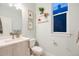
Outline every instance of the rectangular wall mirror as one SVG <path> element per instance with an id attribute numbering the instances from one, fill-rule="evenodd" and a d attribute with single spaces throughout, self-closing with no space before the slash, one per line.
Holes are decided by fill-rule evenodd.
<path id="1" fill-rule="evenodd" d="M 17 31 L 22 31 L 22 11 L 18 8 L 16 7 L 20 5 L 15 3 L 14 4 L 2 3 L 0 3 L 0 36 L 4 36 L 3 35 L 5 36 L 10 34 L 10 32 Z"/>

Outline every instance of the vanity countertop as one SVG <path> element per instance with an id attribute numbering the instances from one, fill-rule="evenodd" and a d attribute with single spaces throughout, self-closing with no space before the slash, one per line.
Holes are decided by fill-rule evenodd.
<path id="1" fill-rule="evenodd" d="M 6 46 L 13 44 L 14 44 L 24 41 L 29 41 L 30 38 L 22 37 L 13 39 L 11 38 L 0 40 L 0 48 Z"/>

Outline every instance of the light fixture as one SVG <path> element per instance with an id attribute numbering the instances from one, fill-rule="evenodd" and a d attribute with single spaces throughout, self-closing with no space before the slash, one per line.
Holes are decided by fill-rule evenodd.
<path id="1" fill-rule="evenodd" d="M 19 10 L 21 10 L 23 6 L 21 5 L 23 4 L 17 3 L 10 3 L 9 6 L 12 7 L 12 6 L 16 7 L 17 10 L 21 9 Z"/>
<path id="2" fill-rule="evenodd" d="M 11 7 L 14 5 L 11 3 L 8 5 Z"/>
<path id="3" fill-rule="evenodd" d="M 22 9 L 22 4 L 18 3 L 14 4 L 14 5 L 18 11 L 19 8 L 20 9 Z"/>

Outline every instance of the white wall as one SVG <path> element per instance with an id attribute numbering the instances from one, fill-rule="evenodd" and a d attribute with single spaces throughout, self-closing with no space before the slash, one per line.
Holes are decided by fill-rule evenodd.
<path id="1" fill-rule="evenodd" d="M 34 38 L 35 38 L 35 30 L 36 32 L 35 26 L 36 28 L 35 23 L 35 17 L 36 7 L 35 9 L 36 4 L 32 3 L 27 3 L 23 4 L 24 6 L 24 8 L 22 10 L 22 35 L 27 37 Z M 32 10 L 34 14 L 34 18 L 33 25 L 34 26 L 32 31 L 29 31 L 28 28 L 28 10 Z"/>
<path id="2" fill-rule="evenodd" d="M 51 13 L 51 4 L 47 3 L 47 4 L 44 3 L 42 4 L 38 3 L 40 4 L 36 4 L 36 38 L 38 41 L 41 47 L 50 55 L 79 55 L 79 49 L 75 42 L 77 37 L 77 33 L 79 29 L 78 26 L 79 28 L 79 23 L 78 25 L 79 19 L 78 21 L 79 16 L 78 18 L 79 15 L 78 10 L 79 12 L 79 8 L 77 7 L 79 4 L 69 4 L 69 8 L 68 15 L 66 16 L 68 16 L 67 20 L 68 24 L 67 22 L 68 30 L 68 32 L 66 33 L 51 33 L 51 18 L 52 20 Z M 40 7 L 44 7 L 46 11 L 47 9 L 49 11 L 48 22 L 39 24 L 38 23 L 37 19 L 38 19 L 40 12 L 39 14 L 39 9 L 38 8 Z M 55 45 L 54 44 L 55 41 L 57 44 L 57 46 Z M 73 35 L 70 35 L 71 34 Z"/>
<path id="3" fill-rule="evenodd" d="M 66 41 L 68 42 L 68 46 L 67 44 L 68 47 L 71 51 L 73 55 L 79 55 L 79 45 L 77 45 L 76 41 L 78 38 L 79 26 L 79 22 L 78 17 L 79 19 L 79 12 L 78 14 L 79 10 L 79 7 L 77 7 L 79 4 L 77 2 L 76 4 L 72 3 L 74 4 L 69 4 L 69 10 L 70 8 L 69 12 L 68 19 L 70 19 L 70 31 L 72 35 L 70 40 Z"/>

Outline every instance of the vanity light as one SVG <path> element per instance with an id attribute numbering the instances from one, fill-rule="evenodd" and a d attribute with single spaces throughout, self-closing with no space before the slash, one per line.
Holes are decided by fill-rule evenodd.
<path id="1" fill-rule="evenodd" d="M 19 8 L 20 9 L 22 9 L 22 4 L 17 3 L 19 4 L 14 4 L 14 5 L 18 11 Z"/>
<path id="2" fill-rule="evenodd" d="M 21 8 L 17 7 L 15 8 L 18 10 Z"/>
<path id="3" fill-rule="evenodd" d="M 14 5 L 11 3 L 8 5 L 11 7 Z"/>
<path id="4" fill-rule="evenodd" d="M 21 10 L 23 6 L 21 5 L 23 4 L 17 3 L 10 3 L 9 6 L 12 7 L 12 6 L 16 7 L 17 11 L 19 8 Z"/>

